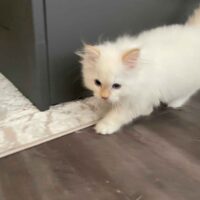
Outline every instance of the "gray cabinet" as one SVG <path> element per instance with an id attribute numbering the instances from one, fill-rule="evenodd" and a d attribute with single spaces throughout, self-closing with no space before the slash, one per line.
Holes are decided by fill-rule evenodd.
<path id="1" fill-rule="evenodd" d="M 108 39 L 112 39 L 122 34 L 127 33 L 134 34 L 144 30 L 164 24 L 170 24 L 184 21 L 188 14 L 200 1 L 194 0 L 111 0 L 35 0 L 0 0 L 0 49 L 2 53 L 0 55 L 0 71 L 8 77 L 20 90 L 26 96 L 37 106 L 42 110 L 47 109 L 51 105 L 66 101 L 74 100 L 87 95 L 81 85 L 80 66 L 78 62 L 78 58 L 74 53 L 81 45 L 82 40 L 91 43 L 101 40 Z"/>

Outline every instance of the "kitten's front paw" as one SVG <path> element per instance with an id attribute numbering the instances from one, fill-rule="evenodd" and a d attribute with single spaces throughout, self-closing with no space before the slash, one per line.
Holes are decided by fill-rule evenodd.
<path id="1" fill-rule="evenodd" d="M 106 135 L 107 134 L 112 134 L 117 131 L 118 131 L 120 127 L 118 127 L 120 126 L 113 123 L 107 121 L 101 120 L 103 121 L 98 122 L 96 126 L 95 125 L 95 129 L 97 133 Z"/>

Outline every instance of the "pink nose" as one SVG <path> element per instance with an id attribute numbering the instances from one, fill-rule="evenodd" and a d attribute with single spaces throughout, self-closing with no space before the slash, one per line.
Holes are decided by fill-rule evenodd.
<path id="1" fill-rule="evenodd" d="M 105 96 L 100 97 L 105 100 L 107 100 L 109 98 Z"/>

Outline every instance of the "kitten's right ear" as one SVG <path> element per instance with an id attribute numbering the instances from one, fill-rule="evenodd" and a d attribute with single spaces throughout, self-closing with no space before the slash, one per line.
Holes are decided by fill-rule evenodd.
<path id="1" fill-rule="evenodd" d="M 140 49 L 136 48 L 129 50 L 123 54 L 122 59 L 123 63 L 130 68 L 136 67 L 135 66 L 140 54 Z"/>
<path id="2" fill-rule="evenodd" d="M 82 50 L 75 53 L 79 56 L 84 60 L 91 62 L 93 62 L 97 60 L 100 56 L 100 49 L 99 51 L 98 47 L 92 45 L 86 44 L 84 44 L 84 46 Z"/>

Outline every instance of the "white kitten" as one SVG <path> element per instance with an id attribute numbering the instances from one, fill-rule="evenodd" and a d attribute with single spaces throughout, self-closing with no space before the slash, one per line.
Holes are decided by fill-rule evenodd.
<path id="1" fill-rule="evenodd" d="M 183 105 L 200 87 L 200 8 L 189 19 L 185 25 L 181 25 L 165 26 L 144 32 L 138 36 L 133 37 L 127 36 L 121 37 L 113 42 L 107 42 L 93 46 L 89 45 L 85 45 L 82 52 L 78 52 L 82 59 L 82 70 L 84 83 L 87 88 L 93 91 L 94 95 L 111 103 L 112 107 L 108 113 L 96 124 L 96 132 L 104 134 L 110 134 L 119 130 L 121 126 L 126 124 L 138 117 L 148 115 L 152 112 L 154 107 L 159 106 L 161 102 L 167 103 L 169 107 L 177 108 Z"/>

